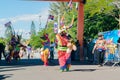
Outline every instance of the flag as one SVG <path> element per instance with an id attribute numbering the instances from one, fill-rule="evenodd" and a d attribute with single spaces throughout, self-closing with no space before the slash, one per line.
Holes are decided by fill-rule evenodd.
<path id="1" fill-rule="evenodd" d="M 71 8 L 73 7 L 72 2 L 72 0 L 70 0 L 68 4 L 68 7 Z"/>
<path id="2" fill-rule="evenodd" d="M 48 19 L 53 20 L 54 20 L 54 16 L 53 15 L 49 15 Z"/>
<path id="3" fill-rule="evenodd" d="M 11 26 L 11 21 L 8 22 L 4 24 L 5 26 L 6 27 Z"/>
<path id="4" fill-rule="evenodd" d="M 78 11 L 78 1 L 76 4 L 76 8 Z"/>
<path id="5" fill-rule="evenodd" d="M 54 33 L 58 33 L 58 23 L 55 22 L 54 25 Z"/>
<path id="6" fill-rule="evenodd" d="M 30 34 L 31 34 L 31 32 L 27 32 Z"/>

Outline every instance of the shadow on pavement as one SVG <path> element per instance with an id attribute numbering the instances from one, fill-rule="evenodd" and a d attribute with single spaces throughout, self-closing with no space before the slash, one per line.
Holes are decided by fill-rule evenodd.
<path id="1" fill-rule="evenodd" d="M 42 65 L 44 63 L 39 59 L 28 59 L 30 60 L 26 59 L 22 59 L 17 61 L 13 60 L 9 63 L 8 63 L 4 60 L 0 61 L 0 66 L 18 66 L 16 67 L 20 66 L 23 67 L 27 66 L 31 66 Z"/>
<path id="2" fill-rule="evenodd" d="M 7 68 L 1 69 L 0 68 L 0 72 L 11 71 L 19 70 L 23 70 L 25 68 L 19 68 L 19 66 L 16 70 L 13 66 L 13 69 L 9 68 L 5 69 Z"/>
<path id="3" fill-rule="evenodd" d="M 5 80 L 7 78 L 11 77 L 12 75 L 13 74 L 9 74 L 5 75 L 0 75 L 0 80 Z"/>
<path id="4" fill-rule="evenodd" d="M 85 61 L 75 60 L 70 62 L 72 63 L 70 64 L 75 65 L 93 65 L 93 63 L 88 61 Z M 59 65 L 58 59 L 53 59 L 55 60 L 49 60 L 50 64 Z"/>
<path id="5" fill-rule="evenodd" d="M 98 70 L 96 69 L 73 69 L 75 70 L 70 70 L 70 72 L 77 71 L 88 72 L 92 72 Z"/>
<path id="6" fill-rule="evenodd" d="M 9 63 L 8 64 L 5 60 L 1 60 L 0 63 L 0 69 L 9 68 L 14 68 L 23 67 L 36 66 L 43 66 L 43 62 L 39 59 L 22 59 L 17 61 L 13 60 Z M 49 66 L 58 66 L 59 64 L 58 65 L 58 60 L 56 59 L 54 60 L 49 60 Z"/>
<path id="7" fill-rule="evenodd" d="M 11 63 L 8 63 L 4 60 L 0 61 L 0 66 L 3 66 L 7 67 L 7 65 L 10 69 L 10 66 L 18 67 L 22 67 L 33 66 L 39 66 L 43 65 L 43 62 L 39 59 L 22 59 L 17 61 L 13 60 L 12 59 Z M 72 61 L 71 64 L 74 65 L 90 65 L 92 64 L 86 61 Z M 58 66 L 59 64 L 58 59 L 53 59 L 55 60 L 49 60 L 49 66 Z M 1 70 L 2 67 L 0 67 Z"/>

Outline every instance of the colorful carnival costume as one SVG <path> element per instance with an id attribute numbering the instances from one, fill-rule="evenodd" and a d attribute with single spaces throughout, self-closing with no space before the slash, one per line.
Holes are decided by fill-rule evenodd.
<path id="1" fill-rule="evenodd" d="M 48 61 L 49 53 L 49 49 L 42 50 L 44 49 L 42 47 L 41 50 L 41 59 L 44 63 L 45 66 L 48 66 Z"/>
<path id="2" fill-rule="evenodd" d="M 48 48 L 49 50 L 50 48 L 50 40 L 47 33 L 46 33 L 41 37 L 40 37 L 42 44 L 44 48 L 44 50 Z"/>
<path id="3" fill-rule="evenodd" d="M 50 41 L 48 35 L 49 34 L 44 34 L 43 38 L 42 36 L 41 39 L 45 40 L 43 41 L 42 42 L 44 48 L 41 49 L 41 59 L 44 63 L 45 66 L 48 66 L 48 59 L 50 52 L 49 48 L 50 50 Z"/>
<path id="4" fill-rule="evenodd" d="M 56 37 L 58 41 L 58 45 L 57 43 L 58 47 L 58 57 L 60 66 L 60 70 L 63 71 L 66 69 L 66 71 L 68 71 L 70 67 L 71 63 L 71 60 L 70 58 L 71 50 L 69 55 L 69 53 L 67 55 L 67 50 L 69 52 L 68 45 L 67 47 L 69 40 L 69 39 L 67 35 L 67 32 L 66 31 L 72 27 L 74 20 L 74 14 L 71 22 L 72 23 L 68 26 L 65 26 L 64 21 L 64 14 L 63 17 L 61 19 L 60 24 L 61 26 L 58 30 L 58 35 L 57 33 Z"/>
<path id="5" fill-rule="evenodd" d="M 59 34 L 57 34 L 56 37 L 58 41 L 58 56 L 60 68 L 61 71 L 63 71 L 68 68 L 69 68 L 69 64 L 66 64 L 66 60 L 67 62 L 66 58 L 67 46 L 68 40 L 66 36 L 62 36 Z"/>

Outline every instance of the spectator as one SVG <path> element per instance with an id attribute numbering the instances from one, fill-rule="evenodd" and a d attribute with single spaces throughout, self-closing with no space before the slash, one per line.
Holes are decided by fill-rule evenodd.
<path id="1" fill-rule="evenodd" d="M 80 59 L 80 47 L 79 40 L 77 40 L 75 44 L 76 44 L 77 49 L 75 53 L 76 53 L 76 59 Z"/>
<path id="2" fill-rule="evenodd" d="M 55 43 L 51 42 L 50 49 L 50 59 L 53 60 L 54 58 L 54 51 Z"/>
<path id="3" fill-rule="evenodd" d="M 106 43 L 105 39 L 104 39 L 102 34 L 100 32 L 98 35 L 98 40 L 97 40 L 92 52 L 93 54 L 94 52 L 94 50 L 97 55 L 98 64 L 101 66 L 103 66 L 104 59 L 106 48 Z"/>
<path id="4" fill-rule="evenodd" d="M 26 50 L 27 52 L 28 59 L 30 59 L 30 55 L 32 51 L 32 48 L 31 47 L 29 43 L 26 49 L 28 50 Z"/>
<path id="5" fill-rule="evenodd" d="M 5 54 L 5 50 L 4 52 L 5 48 L 5 45 L 2 43 L 0 43 L 0 61 L 2 58 L 2 54 L 3 52 L 3 56 L 6 57 Z"/>
<path id="6" fill-rule="evenodd" d="M 85 60 L 88 60 L 87 47 L 88 46 L 87 41 L 88 40 L 84 39 L 83 47 L 84 57 Z"/>
<path id="7" fill-rule="evenodd" d="M 95 44 L 92 40 L 93 39 L 89 39 L 87 49 L 88 51 L 87 52 L 88 56 L 88 60 L 91 62 L 93 62 L 93 57 L 94 55 L 92 53 L 93 48 Z"/>

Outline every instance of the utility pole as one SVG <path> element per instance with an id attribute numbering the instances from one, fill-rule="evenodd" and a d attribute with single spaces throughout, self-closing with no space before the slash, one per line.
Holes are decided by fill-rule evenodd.
<path id="1" fill-rule="evenodd" d="M 39 17 L 39 32 L 41 28 L 41 14 Z"/>
<path id="2" fill-rule="evenodd" d="M 60 27 L 60 11 L 58 9 L 58 30 Z"/>

